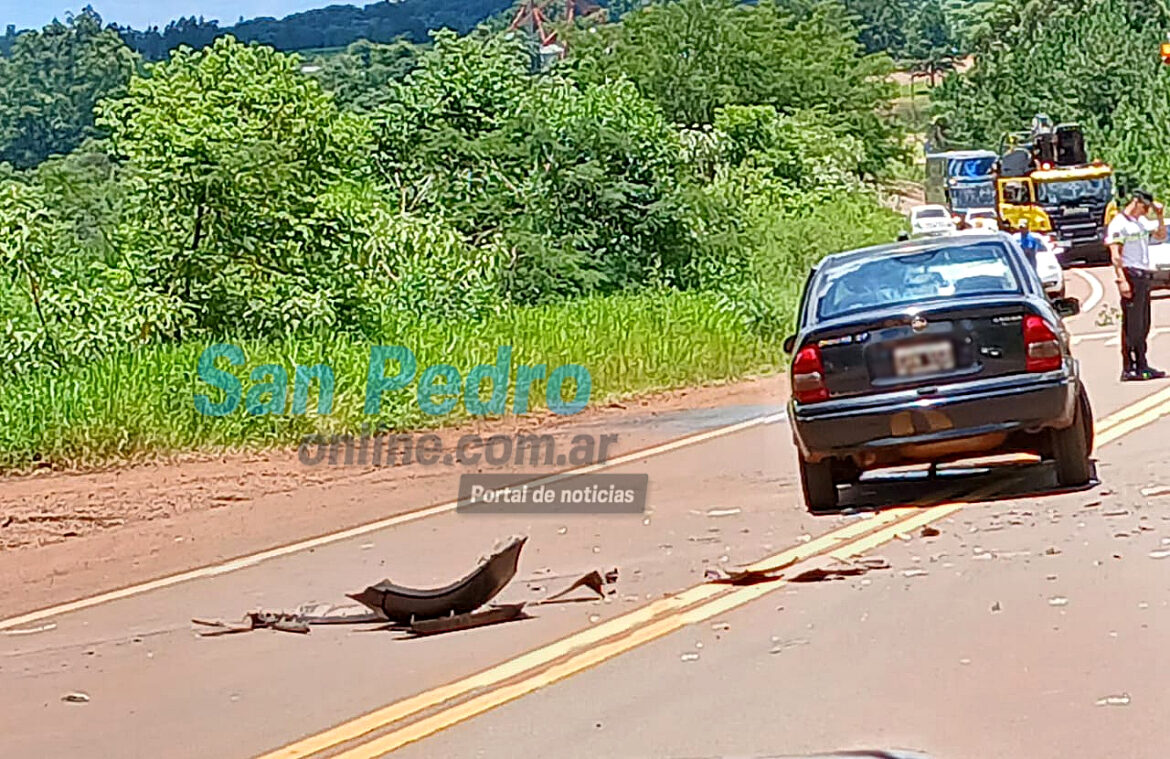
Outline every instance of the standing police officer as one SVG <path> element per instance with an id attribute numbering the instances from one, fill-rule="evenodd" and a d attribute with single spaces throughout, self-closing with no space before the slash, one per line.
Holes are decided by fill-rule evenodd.
<path id="1" fill-rule="evenodd" d="M 1121 298 L 1123 370 L 1121 381 L 1130 381 L 1163 378 L 1166 373 L 1150 367 L 1147 360 L 1147 339 L 1150 328 L 1151 314 L 1150 297 L 1153 275 L 1148 246 L 1149 237 L 1160 243 L 1168 238 L 1162 204 L 1155 202 L 1151 194 L 1143 190 L 1136 190 L 1123 210 L 1110 222 L 1106 236 Z M 1147 218 L 1151 210 L 1156 214 L 1156 222 Z"/>

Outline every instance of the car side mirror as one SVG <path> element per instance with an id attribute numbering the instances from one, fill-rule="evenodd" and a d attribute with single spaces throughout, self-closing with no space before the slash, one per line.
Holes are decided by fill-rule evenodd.
<path id="1" fill-rule="evenodd" d="M 1056 312 L 1063 318 L 1074 316 L 1080 313 L 1081 309 L 1079 299 L 1072 297 L 1065 297 L 1063 298 L 1058 298 L 1053 301 L 1053 305 Z"/>
<path id="2" fill-rule="evenodd" d="M 794 335 L 788 335 L 784 340 L 782 346 L 785 353 L 790 354 L 793 352 L 795 346 L 796 336 Z"/>

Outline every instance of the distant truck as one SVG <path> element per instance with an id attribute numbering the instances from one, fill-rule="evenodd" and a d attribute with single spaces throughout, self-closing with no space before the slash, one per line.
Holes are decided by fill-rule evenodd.
<path id="1" fill-rule="evenodd" d="M 927 203 L 946 206 L 955 217 L 962 218 L 971 210 L 994 208 L 996 204 L 996 165 L 999 157 L 996 152 L 988 150 L 955 150 L 926 154 L 925 199 Z"/>
<path id="2" fill-rule="evenodd" d="M 1053 125 L 1044 115 L 1036 115 L 1030 132 L 1005 136 L 1001 147 L 995 193 L 996 207 L 1001 225 L 1010 230 L 1016 230 L 1022 221 L 1027 221 L 1032 232 L 1051 232 L 1064 258 L 1102 259 L 1108 256 L 1104 240 L 1107 225 L 1117 211 L 1113 195 L 1113 169 L 1100 160 L 1088 161 L 1080 127 L 1074 124 Z"/>

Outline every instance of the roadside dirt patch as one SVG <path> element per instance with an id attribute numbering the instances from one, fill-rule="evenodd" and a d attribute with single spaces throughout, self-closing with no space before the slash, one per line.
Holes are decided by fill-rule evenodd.
<path id="1" fill-rule="evenodd" d="M 82 473 L 47 472 L 0 479 L 0 574 L 10 580 L 0 591 L 0 611 L 27 604 L 34 591 L 45 604 L 176 572 L 454 499 L 460 474 L 486 471 L 538 473 L 568 468 L 564 466 L 402 465 L 385 466 L 303 465 L 294 448 L 263 453 L 195 457 Z M 577 434 L 616 434 L 609 458 L 782 407 L 788 396 L 783 376 L 772 376 L 716 386 L 661 392 L 597 406 L 570 417 L 546 415 L 502 419 L 435 431 L 447 451 L 465 434 L 512 435 L 523 432 L 552 435 L 560 451 Z"/>

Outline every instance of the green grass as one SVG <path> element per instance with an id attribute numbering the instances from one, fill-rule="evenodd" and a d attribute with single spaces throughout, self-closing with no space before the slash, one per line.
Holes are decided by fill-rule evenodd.
<path id="1" fill-rule="evenodd" d="M 33 466 L 80 467 L 177 452 L 260 448 L 295 444 L 304 434 L 356 432 L 367 422 L 402 430 L 448 424 L 466 417 L 461 402 L 451 416 L 433 417 L 420 411 L 414 392 L 424 367 L 440 363 L 454 364 L 464 375 L 474 365 L 494 362 L 498 345 L 513 345 L 513 378 L 517 364 L 581 364 L 589 370 L 593 382 L 591 404 L 616 395 L 689 385 L 779 369 L 783 359 L 779 336 L 763 337 L 746 328 L 740 315 L 725 308 L 717 295 L 673 292 L 589 299 L 552 306 L 513 309 L 482 323 L 456 321 L 426 325 L 407 325 L 380 340 L 382 344 L 407 346 L 417 355 L 418 371 L 411 387 L 385 394 L 380 415 L 368 418 L 363 412 L 370 343 L 343 336 L 330 340 L 234 341 L 246 352 L 246 365 L 230 369 L 248 390 L 250 369 L 264 363 L 280 364 L 289 372 L 289 404 L 291 408 L 293 364 L 329 363 L 336 375 L 334 408 L 329 416 L 315 415 L 316 384 L 311 390 L 308 415 L 248 416 L 242 406 L 223 418 L 204 416 L 195 411 L 193 395 L 204 392 L 218 402 L 220 394 L 196 378 L 197 360 L 207 343 L 148 347 L 56 373 L 40 372 L 0 382 L 0 471 L 24 470 Z M 533 387 L 533 405 L 543 405 L 544 382 Z"/>

